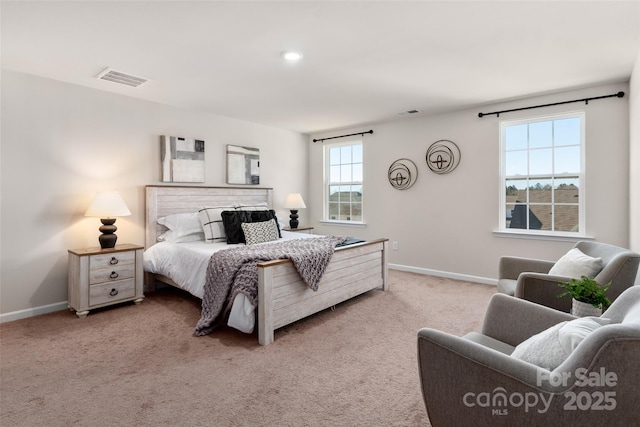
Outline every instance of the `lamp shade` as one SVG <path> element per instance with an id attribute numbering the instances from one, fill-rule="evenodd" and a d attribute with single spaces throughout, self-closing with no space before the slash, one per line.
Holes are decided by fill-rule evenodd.
<path id="1" fill-rule="evenodd" d="M 300 193 L 292 193 L 287 196 L 287 197 L 284 204 L 284 208 L 289 209 L 301 209 L 306 208 L 306 206 L 302 197 Z"/>
<path id="2" fill-rule="evenodd" d="M 101 218 L 102 226 L 98 228 L 102 233 L 99 237 L 100 245 L 102 249 L 107 249 L 114 248 L 117 240 L 115 232 L 118 228 L 114 225 L 116 221 L 115 217 L 132 215 L 129 209 L 119 193 L 115 191 L 99 193 L 95 196 L 85 214 L 85 216 Z"/>
<path id="3" fill-rule="evenodd" d="M 131 213 L 118 191 L 112 191 L 110 192 L 104 192 L 96 194 L 85 214 L 85 216 L 105 218 L 110 218 L 122 216 L 129 216 Z"/>

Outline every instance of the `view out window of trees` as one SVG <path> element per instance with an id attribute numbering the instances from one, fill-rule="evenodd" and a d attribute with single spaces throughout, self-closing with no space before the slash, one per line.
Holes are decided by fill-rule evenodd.
<path id="1" fill-rule="evenodd" d="M 339 144 L 325 145 L 325 156 L 326 168 L 325 172 L 326 194 L 325 214 L 327 220 L 332 221 L 363 222 L 363 147 L 361 141 L 352 141 Z"/>
<path id="2" fill-rule="evenodd" d="M 562 234 L 571 233 L 583 233 L 583 199 L 584 189 L 582 183 L 584 138 L 583 133 L 584 113 L 574 113 L 531 120 L 506 122 L 501 123 L 502 182 L 501 197 L 501 229 Z"/>

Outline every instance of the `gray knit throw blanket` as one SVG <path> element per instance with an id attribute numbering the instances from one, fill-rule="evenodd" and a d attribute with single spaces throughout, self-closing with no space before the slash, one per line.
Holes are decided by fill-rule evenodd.
<path id="1" fill-rule="evenodd" d="M 240 246 L 214 253 L 210 258 L 207 270 L 202 303 L 201 317 L 195 328 L 195 335 L 202 336 L 209 333 L 222 323 L 228 314 L 238 293 L 244 293 L 255 308 L 258 301 L 258 272 L 257 263 L 280 259 L 290 259 L 303 280 L 312 290 L 317 291 L 319 282 L 334 252 L 336 245 L 345 241 L 344 237 L 328 237 L 323 237 L 282 241 L 264 244 Z"/>

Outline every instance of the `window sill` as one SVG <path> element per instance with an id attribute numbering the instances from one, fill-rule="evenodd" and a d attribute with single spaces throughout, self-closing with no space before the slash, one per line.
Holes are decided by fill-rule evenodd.
<path id="1" fill-rule="evenodd" d="M 538 240 L 563 241 L 575 242 L 585 240 L 593 240 L 596 238 L 586 235 L 580 235 L 573 233 L 553 233 L 549 232 L 547 233 L 543 232 L 519 231 L 493 230 L 494 237 Z"/>
<path id="2" fill-rule="evenodd" d="M 345 221 L 327 220 L 321 220 L 320 223 L 325 225 L 336 226 L 345 227 L 366 228 L 366 223 L 362 222 Z"/>

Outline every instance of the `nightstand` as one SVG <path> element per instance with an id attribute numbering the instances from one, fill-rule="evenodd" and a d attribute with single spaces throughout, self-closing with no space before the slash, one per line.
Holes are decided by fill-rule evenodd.
<path id="1" fill-rule="evenodd" d="M 298 228 L 283 227 L 283 230 L 291 232 L 301 232 L 309 234 L 313 234 L 312 232 L 314 228 L 315 227 L 296 227 Z"/>
<path id="2" fill-rule="evenodd" d="M 101 249 L 100 247 L 69 250 L 68 271 L 68 305 L 71 310 L 75 310 L 78 317 L 86 317 L 90 310 L 97 308 L 127 301 L 134 301 L 137 305 L 144 299 L 143 286 L 143 246 L 128 244 L 122 244 L 110 249 Z"/>

